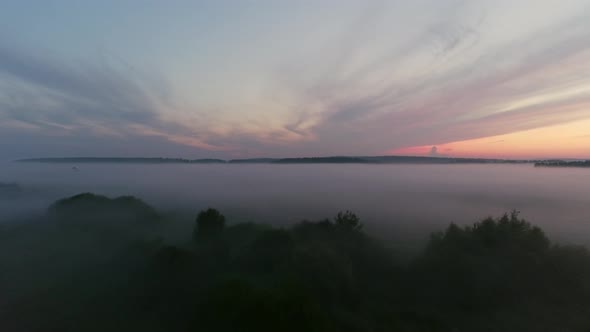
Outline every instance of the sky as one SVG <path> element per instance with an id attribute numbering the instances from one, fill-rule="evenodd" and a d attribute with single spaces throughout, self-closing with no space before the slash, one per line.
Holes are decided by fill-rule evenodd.
<path id="1" fill-rule="evenodd" d="M 322 0 L 215 0 L 209 1 L 101 0 L 0 0 L 0 156 L 13 158 L 87 156 L 218 158 L 282 157 L 345 155 L 419 155 L 504 158 L 590 158 L 590 0 L 416 0 L 412 1 Z"/>

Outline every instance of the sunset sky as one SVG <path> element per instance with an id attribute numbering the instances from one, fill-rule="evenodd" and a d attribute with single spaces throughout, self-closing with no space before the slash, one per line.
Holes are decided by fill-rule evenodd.
<path id="1" fill-rule="evenodd" d="M 321 0 L 295 1 L 265 0 L 160 1 L 2 0 L 0 10 L 0 154 L 13 158 L 75 156 L 153 156 L 199 158 L 228 158 L 390 154 L 514 158 L 590 158 L 590 0 L 415 0 L 411 1 Z"/>

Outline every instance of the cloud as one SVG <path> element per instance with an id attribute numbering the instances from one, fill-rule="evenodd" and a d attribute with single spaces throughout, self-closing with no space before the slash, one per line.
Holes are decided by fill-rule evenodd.
<path id="1" fill-rule="evenodd" d="M 318 48 L 305 48 L 306 44 L 294 40 L 292 49 L 301 49 L 294 60 L 285 55 L 284 62 L 269 74 L 268 84 L 258 91 L 254 102 L 235 102 L 239 106 L 226 107 L 226 100 L 218 100 L 218 105 L 193 105 L 184 102 L 164 76 L 141 71 L 114 57 L 102 57 L 90 62 L 59 60 L 38 50 L 24 49 L 0 40 L 0 132 L 3 139 L 22 142 L 20 153 L 39 153 L 33 141 L 57 153 L 108 152 L 108 146 L 114 151 L 150 151 L 154 154 L 172 153 L 209 156 L 367 155 L 406 147 L 441 146 L 445 143 L 505 134 L 590 118 L 590 18 L 588 5 L 583 2 L 568 4 L 578 16 L 562 14 L 543 19 L 554 11 L 552 4 L 521 1 L 491 5 L 487 2 L 422 0 L 414 2 L 382 1 L 359 12 L 336 38 L 328 39 Z M 519 15 L 510 18 L 508 14 L 524 5 L 525 9 L 533 5 L 543 14 L 533 15 L 525 23 Z M 227 91 L 227 100 L 236 97 L 237 92 Z M 196 78 L 201 86 L 208 84 L 206 78 Z M 141 147 L 142 140 L 150 146 Z"/>
<path id="2" fill-rule="evenodd" d="M 36 88 L 33 93 L 39 94 L 38 98 L 50 98 L 60 103 L 72 103 L 74 107 L 63 110 L 75 113 L 83 113 L 79 108 L 90 108 L 93 112 L 86 112 L 85 116 L 100 118 L 107 117 L 116 120 L 147 121 L 155 116 L 153 101 L 150 101 L 150 97 L 139 83 L 134 81 L 127 75 L 119 72 L 105 63 L 101 66 L 88 66 L 84 67 L 68 65 L 48 58 L 44 58 L 1 45 L 0 46 L 0 70 L 5 76 L 11 76 L 16 80 Z"/>
<path id="3" fill-rule="evenodd" d="M 313 111 L 303 111 L 293 127 L 300 123 L 308 123 L 306 134 L 317 138 L 312 149 L 328 154 L 335 153 L 359 154 L 382 151 L 403 147 L 445 143 L 498 135 L 576 121 L 590 117 L 590 30 L 588 15 L 582 15 L 492 46 L 486 45 L 479 54 L 473 50 L 474 44 L 481 43 L 478 26 L 483 20 L 475 20 L 473 27 L 464 22 L 444 21 L 436 26 L 437 38 L 429 36 L 413 42 L 408 50 L 366 66 L 371 71 L 360 71 L 348 77 L 340 75 L 340 70 L 348 66 L 339 59 L 337 67 L 331 67 L 335 72 L 301 89 L 299 108 L 305 110 L 307 105 L 317 105 Z M 423 74 L 420 67 L 413 68 L 406 80 L 399 79 L 395 64 L 400 66 L 416 57 L 426 57 L 422 64 L 428 73 Z M 446 43 L 441 52 L 423 52 L 435 45 Z M 371 74 L 382 71 L 381 80 L 372 81 Z M 351 42 L 354 47 L 360 46 Z"/>
<path id="4" fill-rule="evenodd" d="M 436 157 L 440 156 L 438 152 L 438 148 L 435 146 L 433 146 L 430 151 L 429 155 L 435 157 Z"/>
<path id="5" fill-rule="evenodd" d="M 154 149 L 154 153 L 161 154 L 171 151 L 188 151 L 180 146 L 190 146 L 191 155 L 227 150 L 231 148 L 211 145 L 195 129 L 162 117 L 165 111 L 176 107 L 166 94 L 166 82 L 149 80 L 150 75 L 141 75 L 123 64 L 105 61 L 95 64 L 66 63 L 47 56 L 42 58 L 29 51 L 0 44 L 0 127 L 6 140 L 23 143 L 18 155 L 26 154 L 24 147 L 35 153 L 40 153 L 30 142 L 35 141 L 41 146 L 46 146 L 48 151 L 80 151 L 76 153 L 92 154 L 96 151 L 109 151 L 108 145 L 113 152 L 121 149 L 109 144 L 122 144 L 137 147 L 139 141 L 152 142 L 151 147 L 168 146 L 168 149 Z M 154 139 L 163 141 L 159 144 L 153 144 Z M 142 148 L 137 151 L 148 150 Z"/>

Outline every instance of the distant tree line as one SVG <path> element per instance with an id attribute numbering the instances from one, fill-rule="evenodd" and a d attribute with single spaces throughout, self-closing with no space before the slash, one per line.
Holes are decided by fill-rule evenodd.
<path id="1" fill-rule="evenodd" d="M 543 161 L 537 162 L 535 163 L 535 167 L 590 167 L 590 160 L 580 161 L 564 161 L 558 160 L 556 161 Z"/>

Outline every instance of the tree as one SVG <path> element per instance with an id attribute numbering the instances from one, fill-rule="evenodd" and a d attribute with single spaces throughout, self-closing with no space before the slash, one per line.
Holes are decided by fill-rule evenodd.
<path id="1" fill-rule="evenodd" d="M 352 212 L 347 210 L 347 211 L 338 213 L 334 221 L 336 226 L 340 227 L 347 230 L 351 230 L 360 231 L 362 228 L 362 224 L 360 223 L 360 219 L 357 215 Z"/>
<path id="2" fill-rule="evenodd" d="M 225 227 L 225 218 L 217 209 L 210 208 L 202 211 L 198 214 L 196 221 L 196 225 L 193 234 L 194 239 L 197 241 L 201 239 L 210 238 L 221 233 Z"/>

